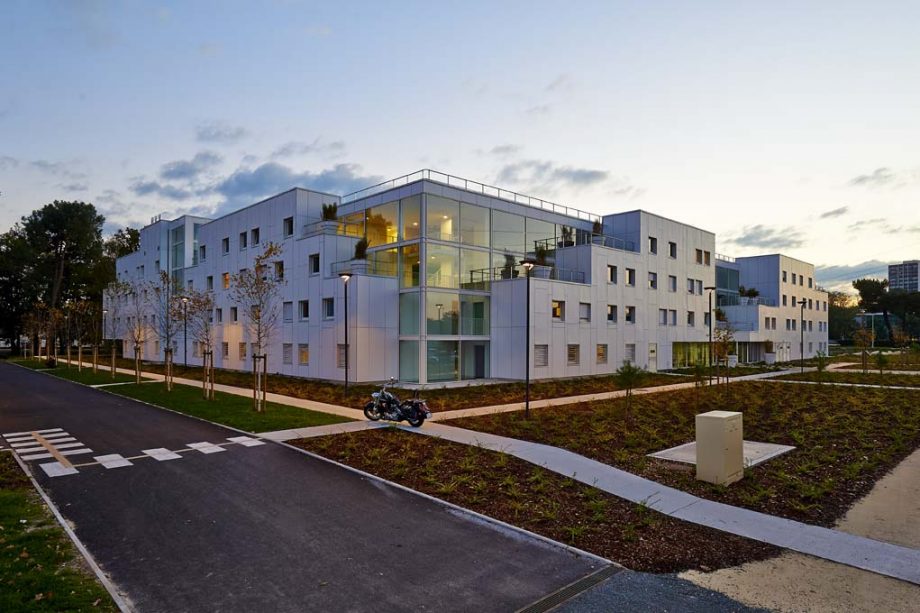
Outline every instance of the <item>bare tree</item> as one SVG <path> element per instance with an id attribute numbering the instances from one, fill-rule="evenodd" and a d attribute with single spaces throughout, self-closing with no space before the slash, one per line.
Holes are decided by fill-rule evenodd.
<path id="1" fill-rule="evenodd" d="M 214 383 L 213 350 L 215 337 L 212 317 L 213 317 L 214 300 L 213 293 L 209 291 L 202 291 L 190 290 L 185 293 L 184 314 L 186 318 L 189 334 L 198 348 L 202 358 L 203 374 L 202 381 L 204 398 L 209 399 L 214 399 Z"/>
<path id="2" fill-rule="evenodd" d="M 270 261 L 279 258 L 282 252 L 281 246 L 272 242 L 268 242 L 262 253 L 255 257 L 253 269 L 245 269 L 234 275 L 232 280 L 231 299 L 241 307 L 248 336 L 253 348 L 252 355 L 254 382 L 253 397 L 255 410 L 261 413 L 265 409 L 267 348 L 276 331 L 281 316 L 278 300 L 284 280 L 271 272 Z"/>
<path id="3" fill-rule="evenodd" d="M 141 379 L 140 371 L 140 353 L 147 336 L 149 327 L 148 322 L 149 302 L 146 283 L 137 282 L 129 285 L 125 295 L 126 301 L 127 325 L 129 335 L 133 345 L 136 383 L 140 383 Z"/>
<path id="4" fill-rule="evenodd" d="M 70 346 L 70 333 L 73 337 L 77 342 L 77 361 L 78 371 L 82 371 L 82 349 L 91 325 L 90 320 L 95 309 L 95 305 L 87 300 L 81 300 L 69 304 L 69 311 L 70 331 L 68 334 L 68 349 Z"/>
<path id="5" fill-rule="evenodd" d="M 121 339 L 121 316 L 131 288 L 128 284 L 120 281 L 115 281 L 106 286 L 103 292 L 103 325 L 107 325 L 108 330 L 103 330 L 103 335 L 107 334 L 111 342 L 111 375 L 114 380 L 116 373 L 116 341 Z"/>
<path id="6" fill-rule="evenodd" d="M 165 383 L 167 391 L 171 391 L 173 384 L 172 366 L 173 362 L 173 344 L 178 328 L 178 320 L 175 316 L 177 306 L 181 310 L 179 297 L 170 274 L 165 271 L 160 271 L 157 281 L 149 284 L 152 302 L 152 328 L 164 348 Z"/>
<path id="7" fill-rule="evenodd" d="M 719 364 L 724 361 L 725 365 L 725 380 L 728 381 L 728 372 L 727 365 L 728 356 L 732 351 L 734 343 L 734 330 L 730 323 L 726 320 L 717 321 L 717 326 L 714 332 L 713 348 L 717 370 L 716 381 L 719 382 Z"/>

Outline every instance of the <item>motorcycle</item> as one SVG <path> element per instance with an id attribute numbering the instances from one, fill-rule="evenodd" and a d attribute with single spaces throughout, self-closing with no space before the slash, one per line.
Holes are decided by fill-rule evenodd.
<path id="1" fill-rule="evenodd" d="M 426 419 L 431 418 L 431 413 L 425 401 L 416 397 L 402 402 L 387 388 L 395 383 L 396 379 L 391 377 L 389 381 L 382 386 L 380 391 L 372 393 L 373 400 L 367 403 L 364 408 L 364 414 L 369 420 L 376 421 L 382 419 L 390 421 L 400 421 L 405 420 L 413 427 L 420 427 Z"/>

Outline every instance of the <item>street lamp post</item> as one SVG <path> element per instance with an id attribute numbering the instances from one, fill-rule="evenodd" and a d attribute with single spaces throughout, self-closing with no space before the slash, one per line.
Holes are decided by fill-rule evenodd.
<path id="1" fill-rule="evenodd" d="M 183 331 L 184 353 L 184 365 L 186 369 L 188 365 L 187 362 L 187 308 L 189 300 L 187 296 L 182 298 L 183 308 Z"/>
<path id="2" fill-rule="evenodd" d="M 531 301 L 531 292 L 530 288 L 531 278 L 531 271 L 535 265 L 535 261 L 530 259 L 525 258 L 521 263 L 525 269 L 526 277 L 526 317 L 525 340 L 526 344 L 525 355 L 525 419 L 529 419 L 530 383 L 530 345 L 531 313 L 530 303 Z"/>
<path id="3" fill-rule="evenodd" d="M 716 290 L 716 286 L 707 286 L 703 288 L 709 292 L 709 328 L 708 332 L 709 336 L 709 353 L 708 357 L 709 365 L 709 385 L 712 386 L 713 353 L 713 328 L 714 324 L 713 319 L 712 296 L 712 292 Z"/>
<path id="4" fill-rule="evenodd" d="M 800 299 L 800 372 L 804 373 L 804 334 L 805 322 L 804 317 L 805 299 Z"/>
<path id="5" fill-rule="evenodd" d="M 344 325 L 345 347 L 345 360 L 344 358 L 345 375 L 344 392 L 346 396 L 348 392 L 349 370 L 349 355 L 348 324 L 348 282 L 351 277 L 350 273 L 342 273 L 338 276 L 343 280 L 344 286 Z"/>

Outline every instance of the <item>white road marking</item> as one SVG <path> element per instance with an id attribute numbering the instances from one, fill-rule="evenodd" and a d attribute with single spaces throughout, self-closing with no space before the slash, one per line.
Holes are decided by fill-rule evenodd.
<path id="1" fill-rule="evenodd" d="M 247 436 L 239 436 L 235 437 L 229 437 L 227 440 L 241 445 L 247 447 L 251 447 L 255 446 L 264 445 L 264 442 Z"/>
<path id="2" fill-rule="evenodd" d="M 189 443 L 188 446 L 190 448 L 198 451 L 204 454 L 209 454 L 226 451 L 224 448 L 209 442 L 200 442 L 196 443 Z"/>
<path id="3" fill-rule="evenodd" d="M 59 462 L 51 462 L 49 463 L 43 463 L 39 465 L 49 477 L 56 477 L 75 474 L 79 472 L 74 468 L 65 466 Z"/>
<path id="4" fill-rule="evenodd" d="M 4 438 L 29 435 L 30 437 L 33 433 L 43 434 L 63 431 L 62 427 L 42 430 L 21 432 L 9 433 L 3 434 Z"/>
<path id="5" fill-rule="evenodd" d="M 142 453 L 158 461 L 163 461 L 180 459 L 182 456 L 165 448 L 156 448 L 154 449 L 150 449 L 142 450 Z"/>
<path id="6" fill-rule="evenodd" d="M 93 449 L 83 448 L 84 449 L 68 450 L 56 452 L 62 456 L 68 456 L 79 455 L 89 453 L 93 453 Z M 43 453 L 39 454 L 20 455 L 20 459 L 27 460 L 44 459 L 50 457 L 55 457 L 50 453 Z"/>
<path id="7" fill-rule="evenodd" d="M 29 439 L 28 442 L 23 442 L 11 443 L 12 448 L 17 448 L 37 445 L 41 445 L 34 439 Z M 58 443 L 64 443 L 76 441 L 76 438 L 72 437 L 67 437 L 59 439 L 45 439 L 57 446 Z"/>
<path id="8" fill-rule="evenodd" d="M 132 466 L 132 463 L 119 454 L 107 454 L 109 455 L 94 456 L 94 459 L 107 469 L 119 468 L 120 467 Z"/>

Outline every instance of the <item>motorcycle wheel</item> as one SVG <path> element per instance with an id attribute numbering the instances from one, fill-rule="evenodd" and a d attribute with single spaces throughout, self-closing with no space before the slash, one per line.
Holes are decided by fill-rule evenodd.
<path id="1" fill-rule="evenodd" d="M 374 402 L 368 402 L 364 408 L 364 414 L 369 420 L 374 421 L 378 421 L 381 417 L 380 413 L 377 410 Z"/>
<path id="2" fill-rule="evenodd" d="M 422 426 L 425 420 L 425 416 L 419 415 L 415 417 L 407 417 L 407 420 L 410 426 L 417 428 Z"/>

